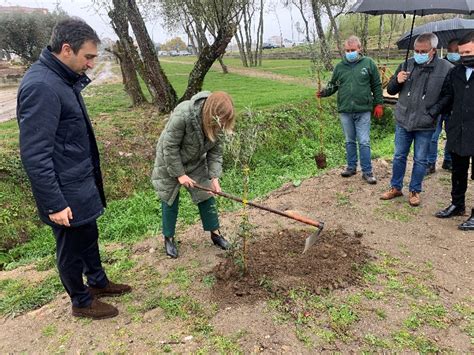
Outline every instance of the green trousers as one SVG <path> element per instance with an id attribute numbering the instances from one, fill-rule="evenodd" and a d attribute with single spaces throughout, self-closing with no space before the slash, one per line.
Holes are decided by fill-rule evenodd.
<path id="1" fill-rule="evenodd" d="M 203 228 L 206 231 L 213 231 L 219 229 L 219 223 L 217 211 L 215 198 L 212 197 L 198 204 L 200 216 Z M 162 210 L 162 232 L 165 237 L 172 237 L 175 235 L 175 231 L 179 207 L 179 192 L 177 196 L 171 207 L 165 202 L 161 202 Z"/>

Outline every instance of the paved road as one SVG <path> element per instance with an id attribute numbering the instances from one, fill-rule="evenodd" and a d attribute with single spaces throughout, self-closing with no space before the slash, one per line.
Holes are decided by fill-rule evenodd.
<path id="1" fill-rule="evenodd" d="M 3 122 L 12 119 L 16 117 L 16 99 L 17 87 L 8 87 L 6 88 L 0 87 L 0 122 Z M 96 66 L 95 70 L 88 74 L 92 80 L 93 85 L 99 85 L 109 83 L 120 82 L 121 78 L 120 76 L 114 73 L 112 69 L 114 64 L 110 62 L 103 62 Z"/>

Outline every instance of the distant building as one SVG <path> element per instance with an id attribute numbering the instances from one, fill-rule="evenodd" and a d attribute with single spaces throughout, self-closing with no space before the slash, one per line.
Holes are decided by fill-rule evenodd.
<path id="1" fill-rule="evenodd" d="M 283 38 L 279 36 L 272 36 L 268 39 L 268 43 L 272 44 L 279 47 L 283 46 Z"/>
<path id="2" fill-rule="evenodd" d="M 45 15 L 49 13 L 49 10 L 45 8 L 36 8 L 17 6 L 0 6 L 0 14 L 11 14 L 20 13 L 25 14 L 38 13 L 45 14 Z"/>

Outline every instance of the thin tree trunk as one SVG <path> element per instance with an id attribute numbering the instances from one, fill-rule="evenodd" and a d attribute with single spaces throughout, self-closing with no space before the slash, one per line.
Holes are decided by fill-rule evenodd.
<path id="1" fill-rule="evenodd" d="M 379 28 L 378 45 L 378 49 L 377 58 L 378 62 L 380 62 L 382 54 L 382 46 L 383 28 L 384 24 L 383 19 L 383 15 L 380 15 Z"/>
<path id="2" fill-rule="evenodd" d="M 179 100 L 179 102 L 190 99 L 193 95 L 202 90 L 202 87 L 205 76 L 216 60 L 225 53 L 225 50 L 235 33 L 235 26 L 230 24 L 223 28 L 220 29 L 213 44 L 204 48 L 203 49 L 189 76 L 188 85 L 184 94 Z"/>
<path id="3" fill-rule="evenodd" d="M 246 53 L 248 62 L 251 67 L 255 66 L 254 58 L 252 54 L 252 44 L 251 25 L 251 21 L 252 17 L 251 15 L 248 7 L 249 5 L 247 4 L 243 12 L 243 21 L 245 37 L 244 41 L 245 47 L 244 46 Z"/>
<path id="4" fill-rule="evenodd" d="M 396 14 L 392 14 L 389 19 L 390 23 L 390 29 L 388 41 L 387 50 L 387 55 L 386 53 L 387 61 L 390 57 L 391 45 L 392 41 L 393 33 L 395 29 Z"/>
<path id="5" fill-rule="evenodd" d="M 311 0 L 311 4 L 313 15 L 315 22 L 317 34 L 319 38 L 320 44 L 321 54 L 323 63 L 326 70 L 331 71 L 333 70 L 333 66 L 331 60 L 330 49 L 328 45 L 322 24 L 321 15 L 321 11 L 320 7 L 321 5 L 320 0 Z"/>
<path id="6" fill-rule="evenodd" d="M 368 32 L 369 16 L 368 14 L 364 14 L 363 17 L 364 20 L 363 25 L 362 36 L 361 41 L 362 45 L 362 49 L 364 53 L 368 53 Z"/>
<path id="7" fill-rule="evenodd" d="M 328 2 L 324 1 L 325 8 L 328 15 L 335 38 L 339 54 L 342 56 L 344 52 L 341 40 L 338 26 L 335 18 L 332 12 L 330 4 Z"/>
<path id="8" fill-rule="evenodd" d="M 111 50 L 108 50 L 118 59 L 120 66 L 125 90 L 131 99 L 132 101 L 132 105 L 135 107 L 147 102 L 140 85 L 137 74 L 135 66 L 131 57 L 129 53 L 124 50 L 124 46 L 118 40 Z"/>
<path id="9" fill-rule="evenodd" d="M 242 64 L 245 67 L 249 67 L 248 62 L 245 50 L 243 43 L 243 37 L 240 27 L 238 31 L 237 31 L 235 36 L 237 43 L 239 51 Z"/>
<path id="10" fill-rule="evenodd" d="M 124 49 L 128 54 L 133 62 L 136 69 L 145 83 L 152 98 L 152 102 L 156 102 L 156 93 L 150 81 L 147 77 L 144 64 L 133 42 L 133 40 L 130 36 L 128 30 L 128 20 L 126 17 L 126 8 L 125 4 L 119 0 L 113 0 L 114 7 L 108 14 L 111 20 L 111 24 Z"/>
<path id="11" fill-rule="evenodd" d="M 257 31 L 257 47 L 255 51 L 256 59 L 255 57 L 255 62 L 258 63 L 258 67 L 262 65 L 263 43 L 263 39 L 264 17 L 263 19 L 264 11 L 264 0 L 260 0 L 260 14 L 259 23 Z"/>
<path id="12" fill-rule="evenodd" d="M 224 74 L 228 74 L 229 73 L 227 65 L 224 63 L 223 58 L 223 54 L 220 56 L 219 56 L 218 60 Z"/>
<path id="13" fill-rule="evenodd" d="M 143 60 L 147 77 L 150 81 L 156 93 L 156 103 L 160 111 L 164 113 L 170 113 L 176 105 L 177 96 L 175 91 L 161 67 L 154 44 L 150 37 L 146 28 L 145 23 L 141 15 L 135 0 L 125 0 L 127 3 L 127 10 L 128 19 L 134 32 Z"/>

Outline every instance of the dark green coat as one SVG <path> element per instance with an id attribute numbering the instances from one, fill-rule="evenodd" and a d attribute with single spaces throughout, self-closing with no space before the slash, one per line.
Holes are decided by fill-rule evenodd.
<path id="1" fill-rule="evenodd" d="M 201 113 L 204 102 L 211 93 L 204 91 L 195 95 L 190 99 L 179 104 L 172 113 L 160 137 L 156 147 L 156 157 L 152 177 L 152 183 L 160 199 L 169 205 L 173 203 L 179 191 L 180 185 L 177 178 L 185 174 L 202 185 L 210 186 L 210 178 L 220 178 L 222 171 L 222 164 L 223 144 L 220 136 L 216 142 L 212 142 L 205 137 L 202 127 L 202 117 Z M 212 197 L 208 193 L 194 189 L 188 189 L 191 194 L 194 204 L 204 201 Z"/>
<path id="2" fill-rule="evenodd" d="M 371 58 L 362 56 L 354 63 L 349 63 L 345 58 L 339 63 L 336 66 L 331 79 L 326 88 L 322 92 L 322 97 L 332 96 L 338 90 L 337 104 L 338 108 L 338 112 L 345 113 L 367 112 L 372 110 L 375 105 L 383 104 L 383 97 L 382 86 L 377 66 Z"/>

